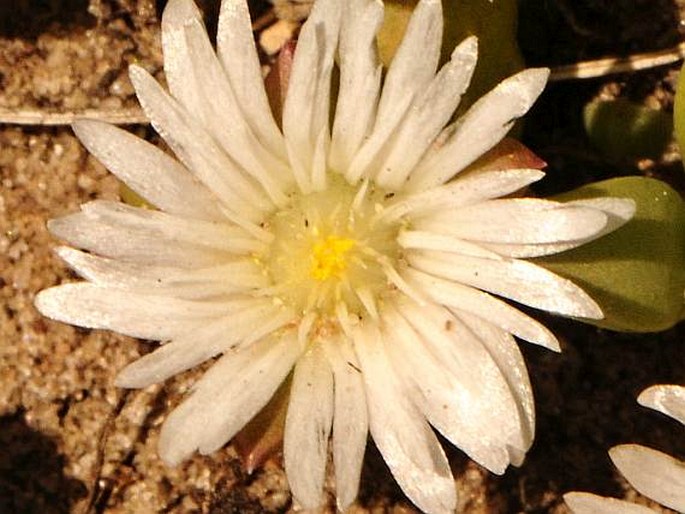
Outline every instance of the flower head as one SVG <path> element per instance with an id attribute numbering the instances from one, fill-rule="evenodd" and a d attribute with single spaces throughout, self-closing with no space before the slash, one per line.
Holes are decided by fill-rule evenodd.
<path id="1" fill-rule="evenodd" d="M 659 451 L 644 446 L 633 444 L 623 444 L 612 448 L 609 453 L 613 462 L 630 484 L 642 494 L 677 512 L 685 512 L 685 463 Z M 652 509 L 613 498 L 607 498 L 588 493 L 572 492 L 564 496 L 566 502 L 574 514 L 654 514 Z M 666 414 L 685 425 L 685 387 L 674 385 L 655 385 L 644 390 L 637 399 L 640 404 Z"/>
<path id="2" fill-rule="evenodd" d="M 384 9 L 379 0 L 318 0 L 300 34 L 279 129 L 268 106 L 245 0 L 223 0 L 220 15 L 216 56 L 192 0 L 170 0 L 163 15 L 163 42 L 169 94 L 140 66 L 131 67 L 131 78 L 143 108 L 178 160 L 118 128 L 92 121 L 77 122 L 73 129 L 86 147 L 117 176 L 159 209 L 150 210 L 100 200 L 84 204 L 80 212 L 49 222 L 50 231 L 73 246 L 58 248 L 59 255 L 87 281 L 41 291 L 35 304 L 48 317 L 86 327 L 108 329 L 166 344 L 122 370 L 116 381 L 122 387 L 145 387 L 218 356 L 188 397 L 167 419 L 161 431 L 160 454 L 167 463 L 176 464 L 197 450 L 206 454 L 223 446 L 261 409 L 293 370 L 284 441 L 285 468 L 296 502 L 307 508 L 321 504 L 330 439 L 339 508 L 354 502 L 369 431 L 402 489 L 423 511 L 444 512 L 455 509 L 456 493 L 448 462 L 434 429 L 492 472 L 502 473 L 510 463 L 521 464 L 534 433 L 533 400 L 525 366 L 513 336 L 557 350 L 559 344 L 547 329 L 497 296 L 562 315 L 599 318 L 602 310 L 578 286 L 522 258 L 551 254 L 576 247 L 618 227 L 633 215 L 632 202 L 609 198 L 563 204 L 539 199 L 500 199 L 542 178 L 543 173 L 533 169 L 462 171 L 503 138 L 515 120 L 528 110 L 546 84 L 547 69 L 528 69 L 504 81 L 454 123 L 448 124 L 473 73 L 477 56 L 476 38 L 465 39 L 438 71 L 442 33 L 441 1 L 420 0 L 384 79 L 374 46 Z M 340 71 L 339 91 L 331 117 L 331 78 L 336 64 Z"/>

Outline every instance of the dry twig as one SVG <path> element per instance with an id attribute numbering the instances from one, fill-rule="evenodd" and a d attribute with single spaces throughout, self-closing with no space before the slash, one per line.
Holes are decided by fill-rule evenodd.
<path id="1" fill-rule="evenodd" d="M 588 61 L 555 67 L 551 71 L 550 81 L 561 81 L 596 78 L 614 74 L 639 71 L 667 65 L 675 63 L 685 58 L 685 41 L 674 47 L 658 51 L 636 54 L 623 58 L 614 57 Z M 68 125 L 80 118 L 94 119 L 119 125 L 148 124 L 148 120 L 141 108 L 132 108 L 116 110 L 103 110 L 93 109 L 75 112 L 51 113 L 39 109 L 29 110 L 0 108 L 0 124 L 28 125 L 41 126 L 55 126 Z M 267 21 L 272 18 L 270 12 L 263 21 Z"/>
<path id="2" fill-rule="evenodd" d="M 685 57 L 685 41 L 674 47 L 658 51 L 636 54 L 623 58 L 606 58 L 576 63 L 553 68 L 549 81 L 560 81 L 578 79 L 585 79 L 601 77 L 613 74 L 637 71 L 668 65 L 677 62 Z"/>
<path id="3" fill-rule="evenodd" d="M 91 109 L 80 111 L 75 111 L 56 113 L 38 109 L 14 109 L 0 108 L 0 124 L 29 125 L 52 126 L 68 125 L 79 119 L 93 119 L 121 125 L 128 124 L 146 124 L 150 122 L 140 107 L 115 110 L 105 110 Z"/>

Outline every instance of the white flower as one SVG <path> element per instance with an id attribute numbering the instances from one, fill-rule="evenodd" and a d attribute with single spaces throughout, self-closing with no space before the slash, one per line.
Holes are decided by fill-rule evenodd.
<path id="1" fill-rule="evenodd" d="M 605 199 L 564 204 L 538 199 L 500 199 L 542 178 L 543 172 L 530 169 L 479 171 L 452 178 L 502 139 L 517 118 L 526 112 L 544 87 L 548 70 L 528 69 L 501 83 L 455 123 L 447 126 L 471 78 L 477 58 L 476 38 L 466 39 L 437 73 L 443 25 L 440 0 L 419 1 L 402 43 L 383 81 L 374 41 L 383 15 L 383 3 L 372 0 L 319 0 L 300 34 L 284 108 L 282 133 L 269 110 L 245 0 L 223 0 L 220 14 L 217 59 L 195 5 L 189 0 L 170 0 L 163 15 L 163 41 L 169 96 L 142 67 L 131 67 L 131 78 L 144 109 L 179 161 L 120 129 L 93 121 L 76 122 L 73 129 L 86 147 L 116 175 L 160 210 L 155 211 L 99 200 L 82 205 L 82 211 L 50 222 L 50 231 L 79 249 L 60 247 L 57 253 L 87 281 L 41 291 L 35 305 L 48 317 L 85 327 L 109 329 L 137 337 L 168 342 L 123 370 L 115 382 L 122 387 L 142 388 L 221 355 L 163 426 L 159 451 L 166 463 L 177 464 L 197 450 L 207 454 L 225 445 L 266 403 L 294 367 L 284 442 L 285 469 L 296 502 L 307 509 L 322 504 L 330 432 L 339 508 L 344 509 L 355 500 L 368 431 L 403 490 L 424 512 L 453 511 L 457 497 L 452 475 L 434 429 L 492 472 L 502 473 L 510 463 L 520 464 L 534 437 L 534 405 L 526 368 L 513 336 L 557 350 L 557 340 L 544 326 L 489 293 L 562 315 L 601 318 L 601 309 L 577 285 L 520 258 L 550 254 L 576 247 L 620 226 L 634 214 L 631 200 Z M 334 59 L 340 67 L 340 84 L 332 129 L 328 124 Z"/>
<path id="2" fill-rule="evenodd" d="M 636 444 L 624 444 L 612 448 L 609 453 L 614 464 L 631 485 L 639 492 L 664 506 L 685 513 L 685 463 L 659 451 Z M 574 514 L 653 514 L 654 511 L 646 507 L 613 498 L 607 498 L 588 493 L 572 492 L 564 496 L 565 501 Z M 640 404 L 666 414 L 685 425 L 685 387 L 674 385 L 655 385 L 644 390 L 637 399 Z"/>

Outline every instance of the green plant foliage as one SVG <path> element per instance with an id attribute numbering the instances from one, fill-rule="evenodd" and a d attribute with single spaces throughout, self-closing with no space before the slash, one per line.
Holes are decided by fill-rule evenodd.
<path id="1" fill-rule="evenodd" d="M 681 155 L 685 154 L 685 73 L 682 71 L 685 70 L 685 64 L 680 72 L 675 96 L 674 111 L 674 125 L 676 138 L 681 151 Z"/>
<path id="2" fill-rule="evenodd" d="M 535 259 L 537 263 L 576 282 L 599 303 L 605 314 L 605 320 L 582 320 L 602 327 L 620 331 L 647 332 L 665 330 L 681 320 L 683 312 L 683 294 L 685 290 L 685 203 L 677 192 L 661 181 L 639 177 L 622 177 L 588 185 L 555 198 L 562 201 L 609 196 L 635 199 L 637 206 L 636 216 L 629 223 L 615 232 L 582 247 L 556 255 Z"/>
<path id="3" fill-rule="evenodd" d="M 120 182 L 119 187 L 119 194 L 122 202 L 135 207 L 139 207 L 152 209 L 156 208 L 122 182 Z"/>
<path id="4" fill-rule="evenodd" d="M 462 109 L 471 104 L 503 79 L 524 68 L 524 63 L 516 40 L 517 5 L 515 0 L 443 0 L 445 24 L 442 53 L 444 62 L 448 59 L 452 51 L 457 44 L 470 35 L 476 35 L 479 40 L 479 61 L 470 87 L 462 102 Z M 383 26 L 378 37 L 378 47 L 381 60 L 387 66 L 401 40 L 409 18 L 417 0 L 387 0 L 385 4 L 385 17 Z"/>
<path id="5" fill-rule="evenodd" d="M 387 67 L 391 61 L 401 41 L 413 9 L 419 0 L 389 0 L 384 2 L 385 6 L 383 24 L 377 38 L 378 49 L 381 62 Z"/>
<path id="6" fill-rule="evenodd" d="M 608 158 L 614 161 L 639 158 L 658 158 L 672 139 L 673 131 L 673 119 L 670 114 L 663 111 L 651 109 L 624 99 L 618 99 L 611 101 L 594 100 L 584 107 L 583 117 L 586 133 L 594 146 Z"/>
<path id="7" fill-rule="evenodd" d="M 462 102 L 463 107 L 469 105 L 482 96 L 505 78 L 523 69 L 525 65 L 517 41 L 517 2 L 513 0 L 443 0 L 443 4 L 446 21 L 443 43 L 443 57 L 448 57 L 456 44 L 471 35 L 477 35 L 479 42 L 479 61 L 471 85 Z"/>

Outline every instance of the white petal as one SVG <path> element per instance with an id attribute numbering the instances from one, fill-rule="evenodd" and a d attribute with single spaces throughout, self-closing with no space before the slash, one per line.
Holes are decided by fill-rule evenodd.
<path id="1" fill-rule="evenodd" d="M 469 285 L 536 308 L 568 316 L 572 316 L 599 319 L 603 317 L 601 309 L 591 297 L 572 282 L 530 262 L 512 259 L 500 260 L 486 259 L 464 255 L 429 251 L 407 253 L 407 260 L 412 267 L 446 279 Z"/>
<path id="2" fill-rule="evenodd" d="M 470 287 L 438 278 L 413 269 L 406 269 L 404 275 L 408 281 L 428 297 L 458 313 L 462 311 L 472 314 L 522 339 L 545 347 L 555 351 L 560 351 L 559 343 L 551 332 L 538 322 L 506 303 L 493 297 L 489 294 Z"/>
<path id="3" fill-rule="evenodd" d="M 244 230 L 227 222 L 215 222 L 189 219 L 152 210 L 130 206 L 123 203 L 104 200 L 96 200 L 81 205 L 81 210 L 86 217 L 93 221 L 129 229 L 152 233 L 157 237 L 163 238 L 170 242 L 176 241 L 200 246 L 204 246 L 232 253 L 241 254 L 250 253 L 263 248 L 261 243 Z"/>
<path id="4" fill-rule="evenodd" d="M 157 207 L 172 214 L 210 220 L 221 220 L 223 217 L 212 194 L 189 173 L 180 163 L 149 143 L 115 126 L 95 120 L 79 120 L 72 125 L 74 132 L 87 149 L 110 171 L 123 181 L 137 193 Z"/>
<path id="5" fill-rule="evenodd" d="M 435 212 L 440 212 L 446 209 L 454 210 L 456 208 L 507 195 L 543 178 L 545 174 L 541 171 L 532 169 L 521 169 L 519 170 L 492 170 L 475 173 L 470 173 L 451 182 L 423 192 L 406 195 L 398 198 L 396 202 L 390 205 L 381 213 L 380 218 L 389 221 L 393 221 L 407 215 L 414 217 L 418 217 Z"/>
<path id="6" fill-rule="evenodd" d="M 156 232 L 158 236 L 202 246 L 212 247 L 230 252 L 251 252 L 259 248 L 259 242 L 250 236 L 246 231 L 227 222 L 216 222 L 190 219 L 153 210 L 131 206 L 123 203 L 104 200 L 95 200 L 81 205 L 82 213 L 92 220 L 128 228 Z"/>
<path id="7" fill-rule="evenodd" d="M 269 199 L 259 189 L 257 185 L 242 173 L 236 165 L 199 123 L 188 114 L 186 110 L 165 92 L 148 72 L 138 66 L 134 65 L 129 68 L 130 77 L 141 105 L 150 119 L 154 128 L 164 139 L 177 156 L 222 202 L 236 216 L 244 217 L 249 220 L 259 220 L 270 207 Z"/>
<path id="8" fill-rule="evenodd" d="M 191 331 L 183 334 L 125 367 L 116 378 L 116 385 L 120 387 L 135 388 L 143 388 L 162 381 L 176 374 L 196 366 L 221 353 L 234 352 L 281 328 L 294 319 L 294 314 L 288 310 L 275 307 L 267 300 L 244 300 L 226 305 L 224 315 L 215 321 L 202 325 Z"/>
<path id="9" fill-rule="evenodd" d="M 366 394 L 359 365 L 351 343 L 342 335 L 334 340 L 328 339 L 322 342 L 329 364 L 334 372 L 335 412 L 333 422 L 333 455 L 335 474 L 337 506 L 339 511 L 344 512 L 354 501 L 357 495 L 368 433 L 368 420 Z"/>
<path id="10" fill-rule="evenodd" d="M 275 155 L 281 159 L 286 159 L 285 148 L 283 138 L 274 120 L 265 91 L 260 63 L 257 55 L 248 7 L 246 0 L 224 0 L 221 4 L 217 34 L 217 49 L 238 104 L 242 110 L 245 118 L 260 141 Z"/>
<path id="11" fill-rule="evenodd" d="M 475 37 L 469 37 L 455 49 L 449 62 L 443 67 L 424 91 L 418 94 L 392 140 L 390 150 L 381 162 L 376 180 L 380 186 L 393 190 L 399 189 L 425 152 L 452 116 L 469 84 L 476 64 L 477 56 L 477 41 Z"/>
<path id="12" fill-rule="evenodd" d="M 612 461 L 632 486 L 639 492 L 665 506 L 680 512 L 685 512 L 685 463 L 661 452 L 643 446 L 632 444 L 624 444 L 612 448 L 609 452 Z"/>
<path id="13" fill-rule="evenodd" d="M 676 385 L 656 385 L 643 390 L 638 397 L 638 402 L 642 405 L 654 409 L 667 415 L 685 425 L 685 387 Z"/>
<path id="14" fill-rule="evenodd" d="M 179 298 L 196 299 L 220 296 L 268 286 L 268 282 L 262 271 L 252 260 L 244 259 L 213 267 L 184 269 L 165 266 L 151 266 L 105 258 L 68 247 L 58 247 L 56 253 L 82 277 L 98 285 L 138 292 L 173 296 Z"/>
<path id="15" fill-rule="evenodd" d="M 596 209 L 611 215 L 612 221 L 620 226 L 634 216 L 636 209 L 636 204 L 634 200 L 627 198 L 603 197 L 598 198 L 584 199 L 565 202 L 566 205 L 573 205 L 586 207 Z"/>
<path id="16" fill-rule="evenodd" d="M 333 170 L 343 173 L 347 171 L 356 153 L 371 129 L 375 118 L 381 79 L 382 67 L 379 63 L 375 37 L 382 24 L 384 6 L 379 0 L 348 0 L 344 5 L 339 49 L 340 81 L 339 91 L 332 134 L 329 163 Z"/>
<path id="17" fill-rule="evenodd" d="M 599 210 L 573 206 L 547 200 L 527 198 L 492 200 L 451 210 L 434 213 L 415 222 L 416 228 L 452 234 L 469 240 L 496 243 L 555 243 L 587 238 L 593 236 L 606 227 L 608 219 L 606 214 Z"/>
<path id="18" fill-rule="evenodd" d="M 554 254 L 575 248 L 597 239 L 620 228 L 633 217 L 636 209 L 635 202 L 631 199 L 627 199 L 606 197 L 594 199 L 565 202 L 564 206 L 575 206 L 596 209 L 607 215 L 607 223 L 604 229 L 586 237 L 570 242 L 566 242 L 543 244 L 511 244 L 483 243 L 487 247 L 503 256 L 522 258 L 528 258 Z"/>
<path id="19" fill-rule="evenodd" d="M 202 16 L 198 8 L 192 0 L 169 0 L 163 12 L 162 19 L 162 40 L 164 59 L 164 69 L 166 80 L 172 95 L 189 111 L 202 118 L 206 110 L 201 97 L 198 93 L 198 85 L 194 72 L 194 66 L 188 52 L 185 29 L 186 25 L 194 21 L 201 21 Z"/>
<path id="20" fill-rule="evenodd" d="M 473 105 L 456 123 L 455 127 L 448 128 L 452 133 L 443 145 L 428 152 L 411 175 L 407 187 L 412 190 L 423 190 L 443 183 L 473 162 L 500 141 L 514 124 L 515 120 L 527 112 L 542 91 L 549 75 L 549 69 L 527 69 L 503 81 Z"/>
<path id="21" fill-rule="evenodd" d="M 435 75 L 440 56 L 442 42 L 443 22 L 442 4 L 440 0 L 420 0 L 414 9 L 407 26 L 402 40 L 390 64 L 385 80 L 379 106 L 379 119 L 383 119 L 400 104 L 404 104 L 404 98 L 414 98 L 419 93 L 424 91 Z"/>
<path id="22" fill-rule="evenodd" d="M 424 91 L 434 76 L 439 60 L 442 38 L 442 6 L 440 0 L 421 0 L 416 6 L 407 26 L 404 36 L 392 60 L 384 82 L 376 119 L 372 132 L 354 159 L 346 173 L 348 180 L 353 182 L 365 176 L 372 177 L 384 150 L 385 145 L 402 120 L 407 110 L 418 94 Z"/>
<path id="23" fill-rule="evenodd" d="M 176 465 L 188 457 L 197 449 L 204 455 L 217 450 L 229 440 L 264 407 L 290 371 L 302 349 L 291 331 L 280 338 L 270 337 L 251 345 L 239 352 L 225 355 L 195 384 L 192 394 L 172 412 L 165 422 L 160 433 L 159 454 L 168 465 Z"/>
<path id="24" fill-rule="evenodd" d="M 284 465 L 292 493 L 297 504 L 306 509 L 315 509 L 322 506 L 324 499 L 323 489 L 328 452 L 328 443 L 333 415 L 333 374 L 320 346 L 315 341 L 313 346 L 300 357 L 294 371 L 285 425 L 284 446 Z"/>
<path id="25" fill-rule="evenodd" d="M 123 334 L 146 339 L 163 340 L 172 338 L 180 333 L 200 326 L 222 315 L 225 309 L 223 302 L 199 302 L 160 296 L 129 293 L 114 289 L 101 287 L 86 283 L 71 283 L 43 290 L 35 297 L 35 305 L 40 312 L 49 318 L 86 328 L 109 329 Z"/>
<path id="26" fill-rule="evenodd" d="M 564 495 L 565 502 L 573 514 L 655 514 L 655 511 L 643 506 L 612 498 L 607 498 L 588 493 L 580 492 L 571 492 Z"/>
<path id="27" fill-rule="evenodd" d="M 215 266 L 224 263 L 231 258 L 230 254 L 218 250 L 165 240 L 145 231 L 135 231 L 123 226 L 117 226 L 90 219 L 83 212 L 48 221 L 48 228 L 56 236 L 74 245 L 95 253 L 124 260 L 129 260 L 143 264 L 184 268 Z"/>
<path id="28" fill-rule="evenodd" d="M 317 143 L 322 132 L 328 133 L 331 79 L 334 53 L 337 47 L 341 18 L 342 3 L 334 0 L 321 0 L 315 3 L 308 19 L 301 29 L 293 61 L 287 93 L 283 109 L 283 129 L 286 140 L 286 147 L 297 183 L 303 192 L 310 192 L 312 188 L 312 176 L 317 172 L 313 168 Z"/>
<path id="29" fill-rule="evenodd" d="M 327 149 L 329 136 L 327 127 L 323 127 L 315 140 L 314 151 L 312 158 L 312 164 L 311 183 L 314 191 L 324 191 L 326 188 L 329 171 L 327 165 Z"/>
<path id="30" fill-rule="evenodd" d="M 105 256 L 131 260 L 144 264 L 152 264 L 182 267 L 206 267 L 225 263 L 236 255 L 245 255 L 263 248 L 264 243 L 258 241 L 241 229 L 227 224 L 184 219 L 165 213 L 137 208 L 118 203 L 105 201 L 96 201 L 82 205 L 83 212 L 48 221 L 48 228 L 56 236 L 74 245 Z"/>
<path id="31" fill-rule="evenodd" d="M 517 407 L 511 391 L 494 361 L 468 328 L 443 308 L 434 305 L 421 308 L 403 301 L 399 306 L 402 316 L 398 315 L 388 306 L 383 314 L 386 349 L 405 384 L 413 385 L 406 389 L 413 401 L 433 426 L 451 442 L 493 473 L 502 474 L 509 464 L 508 445 L 520 446 L 524 444 Z"/>
<path id="32" fill-rule="evenodd" d="M 409 249 L 432 250 L 455 253 L 487 259 L 503 260 L 498 254 L 478 244 L 467 241 L 458 237 L 444 234 L 422 231 L 402 230 L 397 237 L 397 242 L 402 248 Z"/>
<path id="33" fill-rule="evenodd" d="M 574 206 L 593 209 L 600 211 L 607 215 L 608 221 L 606 227 L 591 239 L 599 238 L 620 228 L 634 217 L 636 210 L 636 202 L 632 199 L 626 198 L 602 197 L 591 199 L 577 200 L 563 203 L 568 207 L 574 207 Z"/>
<path id="34" fill-rule="evenodd" d="M 386 463 L 403 491 L 417 507 L 430 514 L 453 513 L 456 507 L 456 489 L 446 456 L 431 428 L 417 408 L 408 398 L 394 371 L 390 366 L 378 328 L 370 322 L 355 329 L 354 340 L 355 349 L 359 359 L 366 388 L 369 411 L 369 425 L 372 436 Z"/>
<path id="35" fill-rule="evenodd" d="M 516 404 L 520 414 L 524 443 L 522 447 L 510 449 L 512 463 L 517 466 L 521 465 L 525 455 L 533 441 L 535 432 L 535 408 L 532 390 L 525 362 L 517 344 L 511 334 L 476 316 L 465 312 L 454 313 L 458 319 L 462 320 L 481 341 L 499 367 L 516 399 Z"/>
<path id="36" fill-rule="evenodd" d="M 165 70 L 172 95 L 185 107 L 187 112 L 199 120 L 204 128 L 209 132 L 243 171 L 257 180 L 277 205 L 285 203 L 284 188 L 288 185 L 289 169 L 266 149 L 253 133 L 240 108 L 226 73 L 209 41 L 200 13 L 191 0 L 172 0 L 164 10 L 162 35 L 165 50 L 170 48 L 174 58 L 170 61 L 165 60 Z M 259 89 L 263 91 L 263 86 L 259 84 Z"/>

